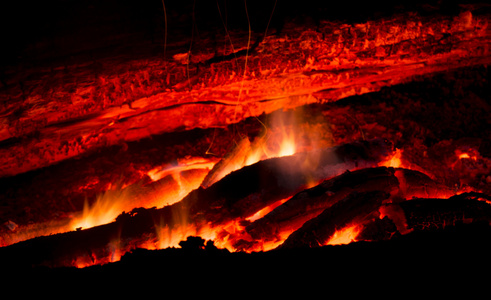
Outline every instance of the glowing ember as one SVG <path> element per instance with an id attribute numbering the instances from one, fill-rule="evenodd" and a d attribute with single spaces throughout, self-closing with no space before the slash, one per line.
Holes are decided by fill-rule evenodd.
<path id="1" fill-rule="evenodd" d="M 77 96 L 68 102 L 65 98 L 56 105 L 36 105 L 34 99 L 48 93 L 20 85 L 22 91 L 12 90 L 12 95 L 22 95 L 22 106 L 7 109 L 2 141 L 6 139 L 2 175 L 13 175 L 52 164 L 107 145 L 129 142 L 181 129 L 225 127 L 246 118 L 316 102 L 330 101 L 378 90 L 385 86 L 407 81 L 416 76 L 469 65 L 489 63 L 487 47 L 476 47 L 488 44 L 487 19 L 469 12 L 453 19 L 431 20 L 415 18 L 417 22 L 394 19 L 351 25 L 319 23 L 319 31 L 306 32 L 288 39 L 265 36 L 256 54 L 251 51 L 250 66 L 246 55 L 243 77 L 233 74 L 226 58 L 208 64 L 217 52 L 199 64 L 203 70 L 193 79 L 188 68 L 194 68 L 199 55 L 190 52 L 172 55 L 177 65 L 156 63 L 121 75 L 100 73 L 97 80 L 87 92 L 70 92 L 74 87 L 57 86 L 48 88 L 50 97 Z M 329 129 L 309 127 L 296 121 L 297 115 L 285 120 L 285 114 L 271 114 L 273 118 L 264 123 L 258 119 L 264 130 L 258 137 L 258 130 L 234 134 L 235 148 L 222 158 L 185 157 L 164 165 L 153 161 L 134 173 L 141 175 L 130 183 L 112 184 L 103 192 L 101 186 L 86 200 L 82 211 L 65 217 L 62 222 L 36 225 L 29 228 L 10 221 L 5 222 L 13 237 L 0 240 L 4 245 L 38 236 L 84 229 L 112 222 L 136 208 L 164 207 L 177 203 L 193 191 L 210 191 L 209 187 L 232 172 L 266 159 L 293 155 L 327 146 L 316 144 L 322 137 L 330 143 L 357 140 L 358 136 L 348 134 L 355 127 L 365 141 L 365 136 L 390 137 L 391 128 L 381 122 L 353 117 L 353 126 L 339 129 L 334 138 Z M 105 239 L 102 253 L 85 254 L 72 261 L 73 266 L 81 267 L 118 261 L 131 248 L 160 249 L 177 246 L 189 236 L 198 236 L 232 251 L 266 251 L 281 245 L 305 220 L 298 220 L 298 210 L 289 215 L 284 228 L 267 228 L 275 231 L 271 238 L 259 240 L 246 230 L 251 223 L 261 219 L 291 198 L 277 200 L 286 196 L 275 192 L 276 197 L 255 207 L 255 195 L 238 204 L 247 207 L 226 219 L 196 217 L 193 206 L 187 202 L 165 215 L 166 220 L 144 216 L 151 224 L 143 237 Z M 450 197 L 460 188 L 442 189 L 438 184 L 417 184 L 420 177 L 396 169 L 398 201 L 415 197 Z M 480 176 L 476 168 L 487 169 L 482 163 L 485 155 L 466 147 L 449 155 L 451 168 Z M 323 164 L 313 155 L 289 168 L 301 170 L 308 187 L 319 184 L 319 179 L 303 170 L 316 170 L 319 166 L 344 172 L 363 167 L 356 162 L 352 166 Z M 356 224 L 350 219 L 348 225 L 324 236 L 322 245 L 340 245 L 356 241 L 365 224 Z M 400 148 L 378 165 L 393 168 L 411 168 L 413 154 L 406 145 L 404 152 Z M 381 208 L 381 216 L 390 216 L 401 234 L 405 232 L 403 215 L 395 207 Z M 98 107 L 85 101 L 88 92 L 94 103 L 104 102 L 100 107 L 78 117 L 74 107 Z M 219 212 L 230 203 L 220 198 L 209 207 Z M 481 185 L 491 182 L 491 177 L 479 177 Z M 313 215 L 320 212 L 317 202 L 311 208 Z M 104 103 L 106 98 L 117 99 L 126 102 Z M 165 71 L 168 75 L 166 80 L 155 80 Z M 130 89 L 121 92 L 122 82 L 127 82 Z M 317 197 L 334 195 L 333 191 L 327 190 Z M 241 182 L 246 187 L 251 176 L 247 175 Z M 350 116 L 358 111 L 345 108 Z M 16 113 L 24 119 L 14 122 Z M 412 125 L 402 121 L 399 128 Z M 78 189 L 82 192 L 88 190 L 87 185 Z M 235 57 L 235 63 L 239 65 L 241 57 Z M 40 142 L 38 137 L 51 137 Z M 210 154 L 196 151 L 193 155 Z"/>
<path id="2" fill-rule="evenodd" d="M 297 128 L 297 124 L 290 125 L 290 127 L 285 124 L 286 121 L 282 115 L 280 115 L 272 120 L 272 129 L 268 129 L 262 137 L 258 139 L 251 145 L 251 149 L 246 158 L 243 166 L 247 166 L 268 158 L 287 156 L 295 154 L 297 150 L 296 134 L 300 133 L 300 128 Z"/>
<path id="3" fill-rule="evenodd" d="M 394 155 L 384 162 L 381 163 L 380 166 L 384 166 L 388 167 L 399 168 L 403 166 L 401 159 L 402 154 L 402 150 L 398 149 L 395 150 Z"/>
<path id="4" fill-rule="evenodd" d="M 86 202 L 81 216 L 74 219 L 71 225 L 71 229 L 81 228 L 88 228 L 112 222 L 119 215 L 125 211 L 130 211 L 137 207 L 147 207 L 169 205 L 179 201 L 191 191 L 198 187 L 206 174 L 214 165 L 214 161 L 201 158 L 186 158 L 188 159 L 179 160 L 178 164 L 150 170 L 147 174 L 154 181 L 158 181 L 168 176 L 172 178 L 171 182 L 166 182 L 154 189 L 146 189 L 138 184 L 136 184 L 123 188 L 119 186 L 113 189 L 110 189 L 98 197 L 95 203 L 91 206 Z M 203 170 L 203 172 L 196 172 L 184 175 L 184 171 Z"/>
<path id="5" fill-rule="evenodd" d="M 134 196 L 134 192 L 132 188 L 123 189 L 117 186 L 117 188 L 108 190 L 103 194 L 98 197 L 94 205 L 90 206 L 86 200 L 81 217 L 74 219 L 71 224 L 71 229 L 73 230 L 79 228 L 88 228 L 103 224 L 106 224 L 113 221 L 123 210 L 124 212 L 125 203 L 131 202 Z"/>
<path id="6" fill-rule="evenodd" d="M 356 238 L 363 228 L 357 224 L 355 224 L 336 231 L 332 237 L 324 244 L 329 245 L 333 245 L 348 244 L 356 240 Z"/>
<path id="7" fill-rule="evenodd" d="M 257 212 L 253 215 L 245 219 L 251 222 L 255 221 L 263 217 L 280 205 L 286 202 L 289 198 L 285 199 L 283 199 L 278 201 L 273 204 L 266 207 Z"/>
<path id="8" fill-rule="evenodd" d="M 477 160 L 477 157 L 473 155 L 474 156 L 471 156 L 467 153 L 463 153 L 458 156 L 460 160 L 461 159 L 471 159 L 475 161 Z"/>
<path id="9" fill-rule="evenodd" d="M 211 170 L 217 161 L 213 159 L 207 159 L 199 157 L 193 157 L 191 158 L 187 158 L 178 160 L 176 165 L 170 165 L 162 167 L 158 167 L 151 170 L 146 173 L 153 181 L 157 181 L 169 175 L 173 176 L 187 170 L 196 169 L 202 169 Z"/>
<path id="10" fill-rule="evenodd" d="M 215 166 L 203 181 L 202 187 L 206 188 L 213 184 L 232 172 L 266 159 L 276 157 L 288 156 L 296 153 L 300 150 L 316 148 L 309 145 L 318 142 L 312 140 L 319 140 L 318 133 L 313 134 L 310 129 L 301 127 L 298 120 L 303 112 L 297 110 L 291 115 L 280 113 L 274 116 L 268 126 L 264 125 L 264 131 L 261 136 L 257 137 L 252 141 L 245 137 L 238 141 L 233 149 Z M 301 142 L 298 137 L 303 135 L 307 137 Z"/>

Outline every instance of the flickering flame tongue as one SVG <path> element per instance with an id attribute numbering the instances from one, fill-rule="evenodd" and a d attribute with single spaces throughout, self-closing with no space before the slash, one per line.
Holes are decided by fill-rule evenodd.
<path id="1" fill-rule="evenodd" d="M 78 228 L 88 228 L 103 224 L 106 224 L 113 221 L 123 210 L 125 206 L 124 203 L 129 201 L 132 197 L 132 193 L 131 189 L 123 189 L 118 187 L 118 188 L 109 190 L 99 196 L 93 206 L 90 206 L 86 200 L 81 217 L 73 219 L 71 226 L 72 230 Z"/>
<path id="2" fill-rule="evenodd" d="M 131 211 L 135 208 L 161 207 L 178 202 L 190 192 L 200 186 L 206 187 L 218 181 L 230 173 L 243 167 L 268 158 L 290 155 L 296 153 L 295 124 L 286 126 L 281 116 L 274 120 L 264 133 L 252 142 L 246 137 L 239 142 L 233 150 L 218 163 L 216 158 L 189 157 L 180 159 L 175 163 L 157 167 L 141 174 L 149 177 L 152 182 L 145 184 L 136 182 L 131 184 L 113 183 L 93 201 L 86 199 L 83 210 L 69 221 L 61 225 L 57 224 L 43 224 L 36 228 L 29 228 L 29 233 L 22 233 L 20 229 L 18 234 L 4 243 L 9 244 L 39 236 L 76 230 L 81 228 L 85 229 L 113 222 L 122 213 Z M 160 246 L 177 246 L 178 242 L 190 234 L 197 234 L 215 237 L 220 229 L 211 229 L 198 232 L 194 224 L 181 224 L 180 228 L 168 229 L 163 229 L 158 232 Z"/>
<path id="3" fill-rule="evenodd" d="M 473 155 L 471 156 L 467 153 L 462 153 L 458 156 L 460 160 L 461 159 L 471 159 L 475 161 L 477 160 L 477 156 Z"/>
<path id="4" fill-rule="evenodd" d="M 81 216 L 74 219 L 71 223 L 71 229 L 81 228 L 88 228 L 108 223 L 114 221 L 116 217 L 125 211 L 130 211 L 135 208 L 140 207 L 149 208 L 153 206 L 159 207 L 172 204 L 179 201 L 191 191 L 197 188 L 210 169 L 214 166 L 215 161 L 201 158 L 191 158 L 178 161 L 177 165 L 171 165 L 155 168 L 148 172 L 148 176 L 157 183 L 149 186 L 143 186 L 137 183 L 126 187 L 119 186 L 109 189 L 104 193 L 98 196 L 94 204 L 90 205 L 86 202 Z"/>
<path id="5" fill-rule="evenodd" d="M 356 238 L 361 231 L 363 227 L 357 224 L 353 224 L 355 225 L 350 225 L 341 229 L 336 231 L 333 235 L 326 243 L 326 245 L 333 245 L 348 244 L 356 240 Z"/>
<path id="6" fill-rule="evenodd" d="M 234 148 L 218 163 L 214 167 L 202 182 L 201 186 L 206 188 L 213 184 L 232 172 L 266 159 L 275 157 L 279 157 L 292 155 L 297 152 L 299 142 L 296 137 L 301 131 L 296 126 L 297 124 L 286 125 L 284 119 L 281 115 L 272 120 L 271 128 L 267 128 L 263 134 L 255 139 L 251 142 L 248 137 L 246 137 L 237 142 Z"/>
<path id="7" fill-rule="evenodd" d="M 397 168 L 403 167 L 403 164 L 401 160 L 402 152 L 400 149 L 396 149 L 396 150 L 392 156 L 391 156 L 385 161 L 379 164 L 381 166 Z"/>

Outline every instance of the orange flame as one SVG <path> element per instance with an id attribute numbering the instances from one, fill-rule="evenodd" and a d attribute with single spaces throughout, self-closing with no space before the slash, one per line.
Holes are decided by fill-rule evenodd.
<path id="1" fill-rule="evenodd" d="M 295 137 L 294 130 L 287 130 L 281 126 L 281 130 L 278 132 L 271 132 L 259 139 L 253 144 L 250 152 L 247 156 L 245 162 L 243 166 L 247 166 L 255 163 L 261 160 L 267 159 L 269 158 L 287 156 L 295 154 L 297 151 L 296 141 Z"/>
<path id="2" fill-rule="evenodd" d="M 395 149 L 397 150 L 393 152 L 395 153 L 385 161 L 380 163 L 379 165 L 382 166 L 388 167 L 399 168 L 403 166 L 403 164 L 401 160 L 402 154 L 402 150 L 400 149 Z"/>
<path id="3" fill-rule="evenodd" d="M 71 223 L 71 229 L 73 230 L 79 228 L 88 228 L 112 222 L 124 209 L 124 203 L 130 201 L 133 196 L 133 192 L 131 188 L 124 189 L 117 187 L 118 188 L 108 190 L 104 193 L 98 196 L 95 202 L 91 207 L 86 199 L 83 211 L 80 217 L 74 218 Z"/>
<path id="4" fill-rule="evenodd" d="M 251 222 L 255 221 L 263 217 L 280 205 L 284 203 L 291 198 L 287 198 L 278 201 L 260 210 L 253 215 L 245 219 Z"/>
<path id="5" fill-rule="evenodd" d="M 177 174 L 187 170 L 198 169 L 205 169 L 209 170 L 212 169 L 216 162 L 215 160 L 198 157 L 189 157 L 191 158 L 186 158 L 178 160 L 176 165 L 170 165 L 162 167 L 157 167 L 147 172 L 147 174 L 153 181 L 157 181 L 167 176 Z"/>
<path id="6" fill-rule="evenodd" d="M 299 142 L 297 137 L 302 130 L 301 128 L 298 128 L 295 121 L 291 121 L 287 126 L 285 118 L 281 113 L 272 119 L 270 128 L 265 127 L 265 133 L 251 142 L 247 137 L 240 140 L 232 151 L 217 164 L 218 168 L 211 171 L 211 176 L 204 181 L 202 185 L 205 188 L 218 181 L 222 178 L 234 171 L 269 158 L 287 156 L 295 154 L 298 150 L 298 146 Z"/>
<path id="7" fill-rule="evenodd" d="M 345 227 L 342 229 L 336 231 L 333 235 L 325 244 L 328 245 L 335 245 L 348 244 L 354 241 L 356 241 L 356 238 L 361 231 L 363 227 L 357 224 L 353 224 L 355 225 L 350 225 Z"/>
<path id="8" fill-rule="evenodd" d="M 86 200 L 81 216 L 74 218 L 71 223 L 71 230 L 79 228 L 88 228 L 112 222 L 119 215 L 124 211 L 130 211 L 137 207 L 148 207 L 169 205 L 179 201 L 191 191 L 197 188 L 200 184 L 207 172 L 214 166 L 215 162 L 207 159 L 187 158 L 189 159 L 180 160 L 177 165 L 155 168 L 151 170 L 147 173 L 152 180 L 158 181 L 168 176 L 172 177 L 172 182 L 166 182 L 159 186 L 152 188 L 147 188 L 143 187 L 139 184 L 135 184 L 125 187 L 119 185 L 98 196 L 94 204 L 91 207 Z M 205 170 L 202 172 L 196 172 L 189 174 L 183 175 L 184 172 L 192 170 Z"/>
<path id="9" fill-rule="evenodd" d="M 285 125 L 284 118 L 280 115 L 272 121 L 271 127 L 266 132 L 251 143 L 247 138 L 243 139 L 232 152 L 218 163 L 215 158 L 209 159 L 192 157 L 178 160 L 177 163 L 157 167 L 145 172 L 139 171 L 151 178 L 152 182 L 146 185 L 138 183 L 125 186 L 121 184 L 110 187 L 103 193 L 98 196 L 92 204 L 86 201 L 83 211 L 62 227 L 49 227 L 43 232 L 37 232 L 36 236 L 69 231 L 81 228 L 88 228 L 113 222 L 120 214 L 138 207 L 148 208 L 155 206 L 160 207 L 178 202 L 190 192 L 201 185 L 205 188 L 232 172 L 246 166 L 268 158 L 286 156 L 295 154 L 298 150 L 313 146 L 309 145 L 302 145 L 298 146 L 300 133 L 305 141 L 311 132 L 305 128 L 296 128 L 297 123 L 290 120 L 289 125 Z M 171 247 L 176 247 L 189 236 L 199 236 L 207 240 L 211 240 L 219 247 L 235 251 L 234 243 L 240 239 L 248 240 L 245 228 L 241 223 L 244 219 L 236 220 L 214 227 L 209 224 L 188 224 L 185 211 L 175 212 L 170 227 L 162 222 L 156 225 L 156 230 L 154 238 L 134 242 L 136 247 L 151 249 L 161 249 Z M 128 245 L 122 248 L 121 241 L 112 241 L 102 258 L 95 254 L 81 257 L 74 261 L 71 265 L 82 267 L 116 261 L 127 251 Z M 290 232 L 283 232 L 277 240 L 261 242 L 246 251 L 266 251 L 277 247 L 287 238 Z M 289 199 L 282 199 L 248 217 L 244 220 L 251 222 L 260 218 Z M 208 174 L 215 172 L 207 181 Z"/>
<path id="10" fill-rule="evenodd" d="M 459 159 L 471 159 L 475 161 L 477 160 L 477 156 L 473 155 L 472 156 L 467 153 L 460 153 L 462 154 L 458 155 Z"/>

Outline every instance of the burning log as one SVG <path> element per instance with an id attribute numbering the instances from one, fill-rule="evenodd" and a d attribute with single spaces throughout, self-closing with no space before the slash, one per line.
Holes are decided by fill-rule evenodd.
<path id="1" fill-rule="evenodd" d="M 159 210 L 152 208 L 150 209 L 135 209 L 131 212 L 121 214 L 114 222 L 86 229 L 35 238 L 14 244 L 0 249 L 0 264 L 7 269 L 19 269 L 41 266 L 57 267 L 72 266 L 80 267 L 98 264 L 103 264 L 119 260 L 120 256 L 130 250 L 142 246 L 145 242 L 155 240 L 159 221 L 168 210 Z"/>
<path id="2" fill-rule="evenodd" d="M 192 192 L 180 202 L 176 204 L 183 211 L 188 211 L 193 221 L 200 223 L 200 219 L 217 224 L 226 222 L 236 218 L 245 218 L 250 216 L 265 207 L 277 201 L 291 196 L 313 183 L 342 174 L 347 170 L 354 170 L 360 168 L 373 167 L 388 157 L 392 152 L 391 146 L 382 140 L 356 142 L 322 150 L 300 153 L 290 156 L 269 159 L 243 168 L 230 174 L 207 189 L 200 188 Z"/>
<path id="3" fill-rule="evenodd" d="M 354 191 L 365 192 L 376 190 L 383 190 L 389 194 L 398 188 L 399 184 L 397 179 L 394 175 L 395 170 L 392 168 L 380 167 L 378 168 L 368 168 L 346 173 L 325 181 L 314 187 L 301 192 L 297 194 L 262 218 L 249 225 L 246 229 L 253 239 L 258 240 L 270 240 L 278 238 L 282 232 L 294 232 L 299 228 L 307 221 L 317 216 L 323 211 L 346 197 Z"/>
<path id="4" fill-rule="evenodd" d="M 46 166 L 86 153 L 90 150 L 184 129 L 220 127 L 235 123 L 245 118 L 271 112 L 281 108 L 292 108 L 311 103 L 334 101 L 350 96 L 379 90 L 383 87 L 410 81 L 417 76 L 468 66 L 489 64 L 489 16 L 476 14 L 469 11 L 453 17 L 436 16 L 427 17 L 410 14 L 358 24 L 334 22 L 323 20 L 316 26 L 301 24 L 289 24 L 276 35 L 264 37 L 264 32 L 236 32 L 241 50 L 247 50 L 247 57 L 217 46 L 222 44 L 215 32 L 191 53 L 190 49 L 182 49 L 182 41 L 178 36 L 174 46 L 173 59 L 152 56 L 142 59 L 102 59 L 35 68 L 21 72 L 14 68 L 5 74 L 14 74 L 0 95 L 0 100 L 9 104 L 2 108 L 0 116 L 0 140 L 4 146 L 0 150 L 0 176 L 9 176 Z M 260 42 L 254 48 L 246 43 L 251 38 Z"/>
<path id="5" fill-rule="evenodd" d="M 326 244 L 336 231 L 347 226 L 362 224 L 372 218 L 378 217 L 378 209 L 382 203 L 390 197 L 390 194 L 382 191 L 371 191 L 363 193 L 352 193 L 347 197 L 325 210 L 316 217 L 306 222 L 303 226 L 288 237 L 280 247 L 285 248 L 314 247 L 318 247 Z"/>
<path id="6" fill-rule="evenodd" d="M 491 222 L 491 207 L 488 203 L 491 199 L 488 195 L 477 193 L 465 193 L 445 199 L 422 198 L 396 203 L 382 203 L 391 196 L 381 190 L 363 193 L 353 193 L 341 201 L 324 211 L 316 217 L 306 222 L 302 227 L 291 234 L 278 249 L 305 247 L 317 247 L 327 244 L 337 231 L 346 227 L 355 231 L 353 239 L 369 241 L 379 241 L 392 238 L 414 232 L 442 231 L 450 227 L 457 227 L 469 224 L 483 224 L 489 226 Z"/>
<path id="7" fill-rule="evenodd" d="M 479 223 L 483 222 L 491 225 L 491 197 L 487 195 L 479 193 L 471 192 L 453 196 L 447 199 L 435 198 L 420 198 L 398 203 L 384 204 L 380 209 L 381 213 L 389 219 L 396 225 L 399 232 L 404 234 L 413 231 L 440 230 L 450 226 L 456 226 L 462 224 Z"/>
<path id="8" fill-rule="evenodd" d="M 262 218 L 249 225 L 246 229 L 254 240 L 267 241 L 279 239 L 282 235 L 296 231 L 307 221 L 315 217 L 325 210 L 354 192 L 383 191 L 392 195 L 392 201 L 402 201 L 416 196 L 425 197 L 451 196 L 455 193 L 446 186 L 438 184 L 426 175 L 417 171 L 399 168 L 378 167 L 363 169 L 345 173 L 341 175 L 325 181 L 314 187 L 300 192 L 283 204 L 279 206 Z"/>
<path id="9" fill-rule="evenodd" d="M 397 168 L 394 175 L 398 178 L 399 184 L 399 195 L 395 195 L 402 199 L 421 198 L 447 198 L 452 196 L 455 194 L 456 190 L 435 181 L 425 174 L 418 171 L 401 168 Z"/>
<path id="10" fill-rule="evenodd" d="M 194 233 L 188 232 L 189 235 L 196 234 L 200 227 L 208 224 L 219 225 L 235 219 L 243 219 L 275 201 L 291 196 L 302 189 L 312 181 L 318 181 L 344 173 L 346 170 L 374 166 L 392 153 L 391 145 L 381 140 L 356 142 L 318 151 L 300 153 L 291 156 L 268 159 L 236 171 L 206 189 L 200 188 L 192 192 L 180 202 L 157 209 L 136 209 L 129 213 L 124 213 L 117 218 L 115 222 L 89 229 L 33 239 L 2 248 L 2 257 L 17 256 L 27 260 L 29 264 L 72 265 L 77 263 L 77 259 L 89 264 L 111 260 L 111 249 L 131 249 L 142 243 L 156 240 L 159 230 L 168 227 L 169 231 L 182 229 L 185 233 L 188 225 L 194 229 Z M 29 255 L 31 249 L 42 249 L 33 256 Z"/>

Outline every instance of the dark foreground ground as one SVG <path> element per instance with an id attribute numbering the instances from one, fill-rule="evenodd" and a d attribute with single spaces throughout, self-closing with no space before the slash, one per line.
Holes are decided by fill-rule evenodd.
<path id="1" fill-rule="evenodd" d="M 162 291 L 176 291 L 177 287 L 186 287 L 178 290 L 186 294 L 201 291 L 220 295 L 226 290 L 233 287 L 238 294 L 256 291 L 259 295 L 276 289 L 278 293 L 288 293 L 289 289 L 337 291 L 342 287 L 344 292 L 360 292 L 361 287 L 367 285 L 372 286 L 374 290 L 366 290 L 370 293 L 376 290 L 404 287 L 406 294 L 429 286 L 431 291 L 442 289 L 442 293 L 460 290 L 476 291 L 474 287 L 481 289 L 489 274 L 491 243 L 491 227 L 485 224 L 448 227 L 444 230 L 412 233 L 399 238 L 381 242 L 362 242 L 346 245 L 304 249 L 273 251 L 258 253 L 231 253 L 208 244 L 203 249 L 196 246 L 203 242 L 198 238 L 181 244 L 183 248 L 172 248 L 154 251 L 139 249 L 123 256 L 120 262 L 80 269 L 72 268 L 3 268 L 4 274 L 9 274 L 7 280 L 27 282 L 29 286 L 41 286 L 40 292 L 47 290 L 57 294 L 57 288 L 72 288 L 84 292 L 98 290 L 119 293 L 129 290 L 139 290 L 143 293 Z"/>

